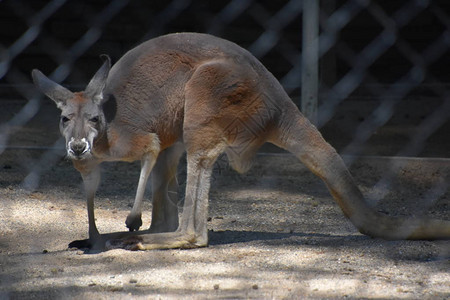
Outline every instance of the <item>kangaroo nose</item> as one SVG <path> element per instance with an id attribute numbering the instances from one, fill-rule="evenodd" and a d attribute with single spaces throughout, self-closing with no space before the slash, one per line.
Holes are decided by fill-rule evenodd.
<path id="1" fill-rule="evenodd" d="M 86 152 L 89 151 L 89 146 L 86 140 L 84 138 L 80 140 L 75 140 L 73 139 L 69 142 L 68 147 L 69 145 L 68 150 L 70 153 L 71 154 L 75 156 L 80 156 Z"/>
<path id="2" fill-rule="evenodd" d="M 71 148 L 75 155 L 79 156 L 80 155 L 84 152 L 86 148 L 86 144 L 82 142 L 78 142 L 76 143 L 72 143 Z"/>

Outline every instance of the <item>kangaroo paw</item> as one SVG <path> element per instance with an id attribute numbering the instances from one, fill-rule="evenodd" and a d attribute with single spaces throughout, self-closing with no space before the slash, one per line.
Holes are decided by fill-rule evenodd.
<path id="1" fill-rule="evenodd" d="M 131 214 L 127 216 L 126 221 L 126 225 L 130 232 L 131 231 L 138 231 L 142 224 L 141 214 L 135 215 Z"/>

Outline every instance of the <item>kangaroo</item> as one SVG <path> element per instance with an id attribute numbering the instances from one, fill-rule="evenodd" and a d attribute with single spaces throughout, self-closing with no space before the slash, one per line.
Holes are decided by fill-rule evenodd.
<path id="1" fill-rule="evenodd" d="M 251 160 L 260 146 L 268 142 L 291 152 L 315 174 L 322 179 L 344 214 L 362 234 L 387 239 L 450 239 L 450 221 L 422 218 L 390 217 L 374 210 L 367 204 L 342 160 L 333 147 L 326 142 L 318 131 L 301 113 L 272 74 L 250 53 L 232 42 L 209 35 L 194 33 L 182 33 L 162 36 L 145 42 L 128 52 L 112 67 L 108 56 L 103 56 L 103 63 L 83 92 L 72 92 L 49 79 L 38 70 L 31 71 L 36 86 L 46 95 L 53 100 L 61 111 L 60 130 L 66 141 L 67 155 L 81 174 L 86 192 L 89 227 L 89 238 L 72 245 L 96 248 L 157 249 L 202 247 L 208 245 L 207 221 L 210 180 L 213 164 L 221 153 L 225 152 L 232 167 L 239 172 L 245 172 L 251 165 Z M 99 163 L 106 161 L 131 161 L 141 160 L 141 170 L 134 204 L 126 220 L 129 232 L 100 234 L 95 224 L 94 211 L 94 198 L 100 179 Z M 176 186 L 176 170 L 180 157 L 185 151 L 187 156 L 187 177 L 185 203 L 179 220 L 176 200 L 169 196 L 168 191 Z M 153 209 L 150 230 L 135 232 L 142 226 L 141 210 L 145 187 L 151 171 Z M 102 104 L 115 100 L 115 117 L 110 121 L 106 120 Z"/>

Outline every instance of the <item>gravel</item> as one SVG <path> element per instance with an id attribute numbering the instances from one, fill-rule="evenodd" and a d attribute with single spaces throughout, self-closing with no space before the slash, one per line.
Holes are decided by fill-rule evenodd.
<path id="1" fill-rule="evenodd" d="M 66 248 L 70 241 L 87 237 L 87 219 L 84 197 L 80 190 L 81 178 L 68 161 L 62 160 L 38 174 L 39 183 L 33 191 L 25 189 L 22 183 L 32 166 L 20 162 L 21 150 L 6 150 L 0 158 L 0 200 L 0 299 L 137 299 L 222 298 L 271 299 L 294 298 L 317 299 L 325 298 L 448 299 L 450 295 L 450 241 L 386 241 L 361 235 L 344 217 L 322 183 L 290 155 L 259 155 L 249 173 L 240 175 L 230 170 L 223 159 L 216 164 L 210 196 L 210 247 L 200 249 L 136 252 L 116 250 L 93 254 Z M 414 159 L 367 157 L 354 162 L 351 169 L 358 185 L 376 209 L 394 215 L 413 215 L 424 214 L 450 220 L 450 193 L 448 188 L 450 159 Z M 97 224 L 101 232 L 126 230 L 124 222 L 133 200 L 139 174 L 139 164 L 111 163 L 104 165 L 103 180 L 96 199 Z M 386 191 L 380 183 L 386 171 L 396 166 Z M 143 217 L 145 227 L 149 226 L 151 204 L 146 200 Z M 184 171 L 180 169 L 181 183 Z"/>

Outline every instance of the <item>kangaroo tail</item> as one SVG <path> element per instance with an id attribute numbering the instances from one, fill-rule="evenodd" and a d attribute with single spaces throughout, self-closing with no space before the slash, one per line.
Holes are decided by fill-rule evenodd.
<path id="1" fill-rule="evenodd" d="M 280 130 L 276 135 L 275 144 L 291 152 L 300 160 L 315 174 L 324 181 L 334 199 L 347 217 L 360 232 L 367 235 L 391 240 L 408 239 L 416 240 L 427 239 L 450 239 L 450 221 L 426 218 L 392 217 L 376 211 L 367 204 L 344 163 L 333 147 L 325 141 L 318 130 L 304 117 L 296 110 L 292 110 L 282 119 L 284 123 L 279 125 Z"/>

